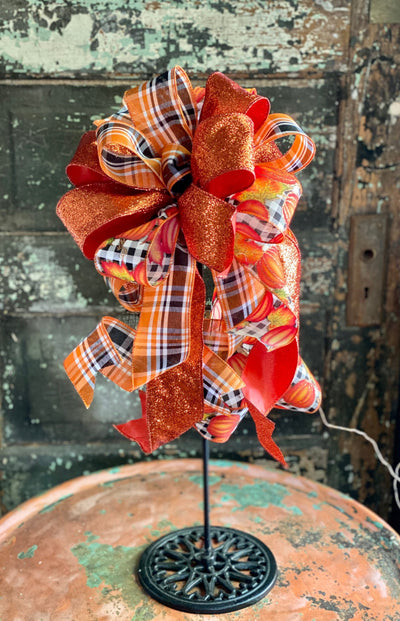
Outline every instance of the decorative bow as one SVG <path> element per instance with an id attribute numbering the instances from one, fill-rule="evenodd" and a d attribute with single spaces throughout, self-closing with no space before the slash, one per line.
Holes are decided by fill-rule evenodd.
<path id="1" fill-rule="evenodd" d="M 86 256 L 94 261 L 97 271 L 103 275 L 122 306 L 139 317 L 136 330 L 111 317 L 104 317 L 95 330 L 75 348 L 65 361 L 66 371 L 86 406 L 90 406 L 98 371 L 129 392 L 141 387 L 142 417 L 116 427 L 148 453 L 175 438 L 194 425 L 202 435 L 217 442 L 225 442 L 248 411 L 254 419 L 261 445 L 283 464 L 283 455 L 272 439 L 273 423 L 267 416 L 273 406 L 311 412 L 320 406 L 320 388 L 298 354 L 300 257 L 297 241 L 289 226 L 302 190 L 294 174 L 309 164 L 315 153 L 314 143 L 288 115 L 269 114 L 270 102 L 252 90 L 245 90 L 219 72 L 210 75 L 205 89 L 194 89 L 182 68 L 177 67 L 125 93 L 122 110 L 97 124 L 97 131 L 85 134 L 66 172 L 76 187 L 61 198 L 56 211 Z M 211 270 L 215 287 L 211 311 L 205 315 L 205 287 L 197 266 L 202 263 Z M 286 154 L 280 151 L 275 141 L 285 135 L 295 138 Z"/>

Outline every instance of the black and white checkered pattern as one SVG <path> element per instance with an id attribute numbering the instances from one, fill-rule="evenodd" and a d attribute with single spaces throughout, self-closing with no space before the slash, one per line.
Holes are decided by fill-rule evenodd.
<path id="1" fill-rule="evenodd" d="M 126 360 L 130 360 L 132 355 L 132 351 L 134 339 L 132 329 L 131 331 L 127 325 L 125 330 L 120 323 L 117 325 L 111 324 L 107 327 L 107 331 L 114 346 L 118 353 L 122 358 Z"/>
<path id="2" fill-rule="evenodd" d="M 248 315 L 252 313 L 261 301 L 264 293 L 258 285 L 258 279 L 249 279 L 248 271 L 235 259 L 232 262 L 229 273 L 226 276 L 214 278 L 215 290 L 220 303 L 224 319 L 228 328 L 232 328 L 237 324 L 245 320 Z"/>
<path id="3" fill-rule="evenodd" d="M 239 409 L 241 403 L 242 403 L 244 396 L 242 390 L 238 389 L 222 394 L 222 399 L 229 408 L 233 410 Z"/>
<path id="4" fill-rule="evenodd" d="M 300 362 L 297 368 L 291 384 L 292 387 L 300 382 L 300 381 L 305 380 L 309 381 L 313 385 L 315 392 L 315 398 L 313 404 L 308 408 L 300 408 L 290 404 L 285 401 L 281 399 L 277 402 L 277 406 L 294 411 L 311 413 L 316 411 L 320 405 L 321 399 L 321 393 L 318 387 L 312 379 L 311 375 L 308 369 L 303 360 L 300 359 Z"/>
<path id="5" fill-rule="evenodd" d="M 113 263 L 120 266 L 125 266 L 127 271 L 132 277 L 135 269 L 142 261 L 146 260 L 147 277 L 150 285 L 155 286 L 162 280 L 168 276 L 172 261 L 172 253 L 163 253 L 161 264 L 150 261 L 149 252 L 152 243 L 157 243 L 157 235 L 162 234 L 162 222 L 167 219 L 166 209 L 161 209 L 158 215 L 158 218 L 154 220 L 154 225 L 153 232 L 156 229 L 152 242 L 147 241 L 147 235 L 137 241 L 122 237 L 112 239 L 97 250 L 94 259 L 94 264 L 96 269 L 100 274 L 104 274 L 103 262 L 108 264 Z"/>
<path id="6" fill-rule="evenodd" d="M 259 340 L 267 333 L 270 325 L 270 323 L 267 318 L 266 318 L 259 322 L 248 322 L 245 326 L 238 328 L 234 328 L 229 331 L 239 337 L 243 338 L 248 337 L 255 338 Z"/>
<path id="7" fill-rule="evenodd" d="M 247 337 L 251 337 L 261 341 L 262 337 L 268 332 L 271 323 L 266 317 L 262 321 L 258 322 L 247 322 L 244 326 L 240 327 L 235 327 L 230 330 L 229 329 L 229 333 L 240 339 Z M 272 294 L 273 298 L 273 306 L 275 310 L 283 306 L 285 306 L 282 302 L 276 295 Z M 271 349 L 269 348 L 264 344 L 267 349 Z"/>
<path id="8" fill-rule="evenodd" d="M 205 439 L 209 440 L 213 440 L 214 436 L 210 433 L 209 434 L 208 428 L 211 421 L 216 416 L 218 416 L 222 414 L 215 413 L 217 414 L 212 415 L 195 424 L 196 429 Z M 242 408 L 232 411 L 226 412 L 225 415 L 236 415 L 240 416 L 236 426 L 238 426 L 246 414 L 248 414 L 248 408 Z"/>
<path id="9" fill-rule="evenodd" d="M 292 203 L 293 197 L 297 197 L 296 205 L 301 195 L 301 188 L 299 184 L 293 184 L 285 189 L 282 193 L 273 198 L 266 200 L 264 204 L 269 216 L 268 222 L 253 215 L 238 211 L 237 214 L 237 222 L 243 222 L 252 228 L 259 236 L 261 240 L 260 244 L 272 242 L 277 236 L 284 233 L 291 222 L 285 219 L 284 206 L 289 196 Z M 230 202 L 236 206 L 239 204 L 237 200 L 230 200 Z M 290 208 L 294 212 L 295 204 Z"/>
<path id="10" fill-rule="evenodd" d="M 145 260 L 150 244 L 147 240 L 130 240 L 122 237 L 111 239 L 108 243 L 97 250 L 94 259 L 94 264 L 96 269 L 100 274 L 104 273 L 102 266 L 102 262 L 113 263 L 122 266 L 123 264 L 132 275 L 135 269 L 141 262 Z"/>

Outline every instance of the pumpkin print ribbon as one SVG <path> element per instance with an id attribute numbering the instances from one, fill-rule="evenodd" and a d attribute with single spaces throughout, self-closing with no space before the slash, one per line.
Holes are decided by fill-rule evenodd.
<path id="1" fill-rule="evenodd" d="M 140 390 L 142 417 L 117 426 L 118 430 L 148 453 L 194 426 L 205 438 L 224 443 L 247 412 L 253 417 L 261 444 L 273 456 L 284 464 L 283 455 L 272 439 L 274 425 L 267 415 L 273 406 L 311 412 L 319 408 L 320 388 L 298 353 L 300 256 L 297 240 L 289 227 L 302 189 L 294 174 L 309 164 L 314 155 L 315 145 L 294 120 L 284 114 L 271 114 L 269 101 L 252 90 L 244 89 L 219 72 L 210 75 L 205 89 L 193 89 L 185 72 L 179 66 L 125 93 L 121 111 L 96 123 L 97 131 L 85 134 L 66 172 L 76 187 L 61 198 L 56 211 L 87 258 L 94 260 L 95 269 L 104 277 L 120 304 L 128 311 L 139 314 L 136 330 L 111 317 L 104 317 L 96 329 L 77 346 L 64 362 L 67 373 L 87 407 L 93 398 L 96 376 L 99 372 L 127 391 Z M 205 315 L 205 287 L 197 266 L 201 263 L 211 270 L 215 288 L 211 310 Z M 282 136 L 293 136 L 292 146 L 283 154 L 275 143 Z"/>

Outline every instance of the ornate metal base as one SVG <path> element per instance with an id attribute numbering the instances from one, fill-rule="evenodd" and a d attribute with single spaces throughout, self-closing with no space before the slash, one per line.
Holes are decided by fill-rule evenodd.
<path id="1" fill-rule="evenodd" d="M 263 598 L 274 585 L 277 575 L 277 567 L 273 554 L 260 540 L 244 532 L 229 528 L 210 526 L 211 548 L 207 551 L 204 546 L 204 526 L 181 529 L 171 533 L 157 540 L 146 549 L 140 560 L 138 575 L 141 585 L 153 598 L 166 605 L 178 610 L 194 613 L 225 613 L 249 606 Z"/>

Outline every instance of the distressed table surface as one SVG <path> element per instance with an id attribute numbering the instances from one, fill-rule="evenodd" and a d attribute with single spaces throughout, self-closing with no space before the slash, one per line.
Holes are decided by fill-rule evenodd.
<path id="1" fill-rule="evenodd" d="M 266 598 L 252 607 L 228 614 L 203 616 L 174 611 L 148 598 L 135 580 L 133 571 L 142 552 L 150 542 L 174 529 L 202 523 L 201 460 L 173 460 L 142 463 L 101 472 L 69 481 L 22 505 L 0 521 L 0 619 L 18 621 L 101 621 L 109 619 L 144 621 L 159 619 L 165 621 L 235 620 L 326 621 L 341 620 L 352 621 L 397 621 L 400 617 L 400 538 L 386 523 L 363 506 L 332 489 L 303 478 L 255 466 L 223 461 L 210 462 L 210 483 L 212 523 L 245 530 L 260 538 L 273 550 L 279 569 L 278 582 Z"/>
<path id="2" fill-rule="evenodd" d="M 254 87 L 271 101 L 271 112 L 290 114 L 316 142 L 317 157 L 299 176 L 304 192 L 292 223 L 302 253 L 300 348 L 304 359 L 323 387 L 323 407 L 330 422 L 340 426 L 360 428 L 378 441 L 388 462 L 394 464 L 400 369 L 400 217 L 399 148 L 400 138 L 400 0 L 200 0 L 0 0 L 0 314 L 1 409 L 0 414 L 0 514 L 6 513 L 29 498 L 75 476 L 145 459 L 137 445 L 127 443 L 112 426 L 142 415 L 138 395 L 126 393 L 100 376 L 93 403 L 88 413 L 64 373 L 62 361 L 106 314 L 130 322 L 54 213 L 57 201 L 69 187 L 64 168 L 74 153 L 83 132 L 93 128 L 93 121 L 119 110 L 124 91 L 179 63 L 188 73 L 194 85 L 204 85 L 209 73 L 219 69 L 243 87 Z M 400 512 L 391 511 L 393 497 L 390 475 L 377 461 L 371 445 L 361 437 L 324 428 L 318 416 L 276 410 L 271 415 L 277 424 L 275 439 L 284 453 L 291 472 L 347 492 L 400 529 Z M 388 222 L 386 269 L 374 282 L 384 283 L 384 295 L 369 295 L 383 315 L 377 324 L 355 325 L 347 321 L 347 300 L 353 280 L 349 278 L 350 258 L 363 256 L 350 242 L 351 218 L 373 214 Z M 265 463 L 266 455 L 259 443 L 251 420 L 244 420 L 230 442 L 213 448 L 215 458 Z M 199 435 L 193 430 L 158 450 L 154 457 L 186 458 L 200 455 Z M 364 308 L 365 284 L 358 305 Z"/>

